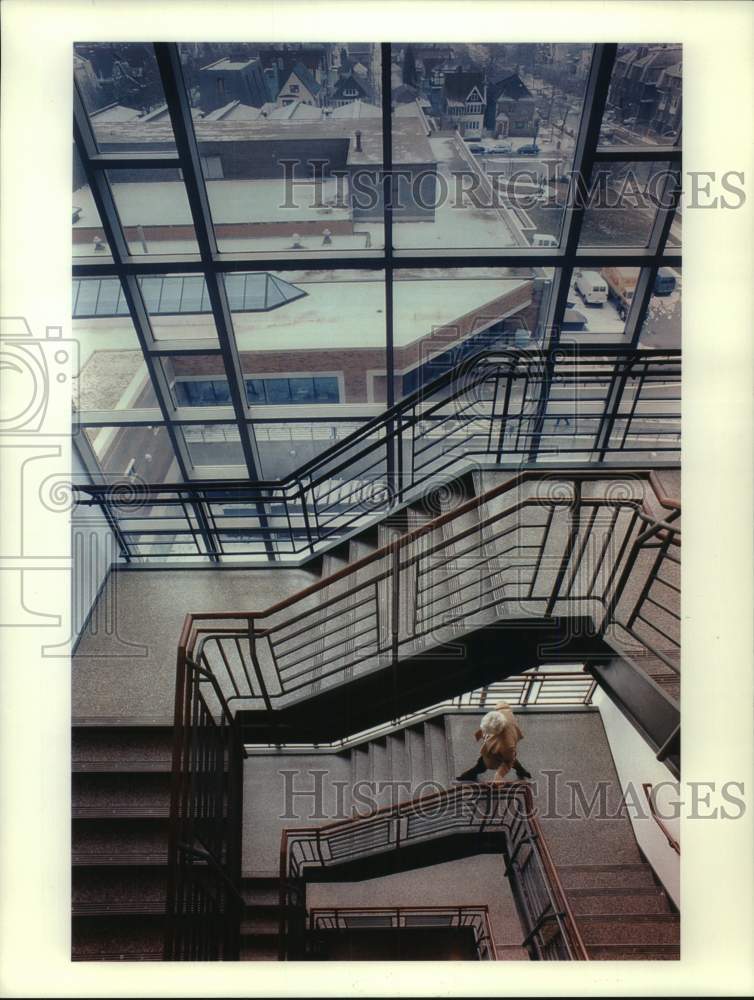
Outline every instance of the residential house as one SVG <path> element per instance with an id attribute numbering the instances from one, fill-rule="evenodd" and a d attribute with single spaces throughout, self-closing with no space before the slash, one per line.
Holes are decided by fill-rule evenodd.
<path id="1" fill-rule="evenodd" d="M 636 47 L 619 51 L 616 61 L 608 101 L 619 113 L 623 121 L 634 119 L 636 124 L 650 126 L 655 118 L 660 100 L 659 81 L 664 70 L 680 64 L 682 48 L 678 45 L 654 45 Z"/>
<path id="2" fill-rule="evenodd" d="M 340 75 L 333 88 L 330 100 L 332 107 L 337 108 L 354 101 L 363 101 L 369 103 L 374 102 L 374 92 L 367 78 L 354 72 Z"/>
<path id="3" fill-rule="evenodd" d="M 307 105 L 319 107 L 323 104 L 324 92 L 321 85 L 303 63 L 298 62 L 294 67 L 283 84 L 277 97 L 277 104 L 284 106 L 299 101 Z"/>
<path id="4" fill-rule="evenodd" d="M 483 74 L 478 72 L 457 72 L 444 74 L 444 112 L 450 126 L 456 128 L 464 138 L 480 138 L 483 132 L 487 89 Z"/>
<path id="5" fill-rule="evenodd" d="M 656 111 L 652 123 L 652 127 L 658 134 L 667 138 L 673 137 L 680 131 L 682 120 L 682 63 L 679 62 L 662 70 L 657 82 L 658 101 Z"/>
<path id="6" fill-rule="evenodd" d="M 261 107 L 268 99 L 268 92 L 260 59 L 231 54 L 199 69 L 199 105 L 203 111 L 208 112 L 227 105 L 231 101 L 236 100 L 253 107 Z"/>
<path id="7" fill-rule="evenodd" d="M 488 86 L 485 116 L 485 128 L 499 137 L 516 136 L 535 136 L 537 129 L 537 116 L 535 99 L 517 73 L 509 69 L 495 82 Z"/>

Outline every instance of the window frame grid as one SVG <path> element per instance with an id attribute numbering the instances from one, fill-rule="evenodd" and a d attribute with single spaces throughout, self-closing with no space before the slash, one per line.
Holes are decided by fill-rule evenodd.
<path id="1" fill-rule="evenodd" d="M 599 133 L 618 47 L 616 43 L 594 44 L 574 152 L 569 197 L 564 210 L 559 247 L 529 249 L 518 247 L 484 251 L 432 250 L 419 254 L 393 248 L 392 187 L 393 183 L 391 77 L 392 42 L 381 43 L 382 175 L 384 250 L 366 253 L 359 251 L 332 256 L 303 251 L 293 257 L 274 252 L 267 255 L 219 252 L 177 42 L 153 43 L 176 144 L 176 152 L 100 152 L 78 84 L 74 81 L 74 141 L 112 257 L 76 256 L 72 268 L 73 278 L 118 277 L 159 407 L 141 411 L 92 411 L 76 414 L 82 460 L 96 482 L 102 475 L 83 429 L 87 427 L 165 425 L 183 482 L 199 485 L 206 480 L 194 471 L 180 428 L 193 421 L 208 424 L 237 423 L 248 479 L 259 479 L 260 460 L 253 429 L 255 418 L 246 395 L 245 379 L 253 376 L 242 370 L 224 276 L 238 272 L 283 272 L 309 266 L 319 270 L 384 270 L 387 410 L 394 406 L 394 272 L 434 267 L 484 269 L 494 266 L 554 268 L 543 324 L 546 339 L 541 346 L 551 367 L 560 341 L 562 322 L 574 269 L 610 265 L 639 267 L 640 275 L 624 329 L 626 354 L 637 348 L 659 267 L 681 267 L 681 247 L 666 246 L 680 195 L 681 131 L 672 146 L 599 146 Z M 670 164 L 662 202 L 656 209 L 648 245 L 636 247 L 579 248 L 584 212 L 583 195 L 595 164 L 649 161 Z M 199 254 L 131 255 L 112 192 L 108 171 L 140 168 L 181 169 L 199 249 Z M 180 342 L 155 338 L 138 278 L 164 275 L 203 275 L 219 341 Z M 176 405 L 160 359 L 167 355 L 220 354 L 231 395 L 231 406 L 188 407 Z M 540 431 L 546 414 L 549 390 L 545 379 L 538 409 Z M 529 459 L 537 461 L 537 438 L 535 434 Z M 199 418 L 199 410 L 211 410 L 213 415 Z M 215 545 L 205 538 L 212 559 Z M 388 455 L 389 475 L 393 475 L 392 456 Z"/>

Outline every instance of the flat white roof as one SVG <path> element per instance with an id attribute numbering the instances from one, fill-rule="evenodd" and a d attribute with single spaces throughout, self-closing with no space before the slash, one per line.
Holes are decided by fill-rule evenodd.
<path id="1" fill-rule="evenodd" d="M 385 348 L 385 295 L 383 282 L 376 277 L 355 277 L 349 280 L 342 272 L 317 272 L 285 273 L 283 278 L 306 292 L 305 296 L 272 311 L 261 313 L 233 313 L 233 321 L 239 350 L 268 351 Z M 491 303 L 530 280 L 519 278 L 451 278 L 439 274 L 432 278 L 394 281 L 395 317 L 394 341 L 397 347 L 406 346 L 438 329 L 451 327 L 463 317 L 474 311 L 481 315 L 474 328 L 479 332 L 506 313 L 504 305 Z M 106 317 L 94 319 L 77 319 L 73 321 L 74 334 L 80 341 L 82 362 L 96 350 L 133 350 L 139 346 L 128 317 Z M 156 336 L 161 339 L 191 340 L 215 337 L 212 315 L 156 316 L 154 322 Z"/>

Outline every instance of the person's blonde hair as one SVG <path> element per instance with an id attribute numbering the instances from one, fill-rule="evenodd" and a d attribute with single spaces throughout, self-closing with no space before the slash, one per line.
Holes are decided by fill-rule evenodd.
<path id="1" fill-rule="evenodd" d="M 503 731 L 507 723 L 505 716 L 500 712 L 496 710 L 491 710 L 481 719 L 480 727 L 483 733 L 488 736 L 496 735 Z"/>

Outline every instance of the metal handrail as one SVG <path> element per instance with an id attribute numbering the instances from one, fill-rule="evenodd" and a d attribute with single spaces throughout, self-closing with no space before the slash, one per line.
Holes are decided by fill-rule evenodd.
<path id="1" fill-rule="evenodd" d="M 555 398 L 558 407 L 567 409 L 565 420 L 560 409 L 545 419 L 555 426 L 534 431 L 529 426 L 537 408 L 529 393 L 510 392 L 514 383 L 527 387 L 531 380 L 542 382 L 542 392 L 563 391 L 557 375 L 549 375 L 547 357 L 514 350 L 484 349 L 423 386 L 279 480 L 209 480 L 178 484 L 112 483 L 72 485 L 79 505 L 99 505 L 116 523 L 115 533 L 124 559 L 158 557 L 160 550 L 142 555 L 139 536 L 145 532 L 155 540 L 165 535 L 167 545 L 180 536 L 189 539 L 194 547 L 185 553 L 171 552 L 171 558 L 190 558 L 201 552 L 196 539 L 205 534 L 205 554 L 219 558 L 224 552 L 224 539 L 246 546 L 249 554 L 266 553 L 267 558 L 311 554 L 324 543 L 340 537 L 402 501 L 438 475 L 457 474 L 470 462 L 497 463 L 510 454 L 520 463 L 534 445 L 567 461 L 570 454 L 604 457 L 604 453 L 627 455 L 647 450 L 646 434 L 672 439 L 672 447 L 654 443 L 652 450 L 677 454 L 679 412 L 663 413 L 631 406 L 628 416 L 615 415 L 624 431 L 620 444 L 600 443 L 607 412 L 585 416 L 575 404 L 584 402 L 583 383 L 595 378 L 600 384 L 618 381 L 634 405 L 642 396 L 646 379 L 635 385 L 629 376 L 635 367 L 652 368 L 651 378 L 678 381 L 680 352 L 646 352 L 612 348 L 586 350 L 576 345 L 562 345 L 554 363 L 566 369 L 567 386 L 574 385 L 574 398 Z M 645 421 L 657 430 L 631 430 L 633 444 L 626 439 L 635 421 Z M 162 525 L 156 514 L 165 511 Z M 232 503 L 246 505 L 233 511 Z M 598 392 L 595 401 L 606 402 Z"/>
<path id="2" fill-rule="evenodd" d="M 349 919 L 388 917 L 390 927 L 406 927 L 409 918 L 413 927 L 422 926 L 422 918 L 428 918 L 427 926 L 472 927 L 478 955 L 482 959 L 497 960 L 497 953 L 490 925 L 488 905 L 475 904 L 456 904 L 447 906 L 435 905 L 324 907 L 313 908 L 308 911 L 309 931 L 349 929 L 368 929 L 385 925 L 350 924 Z M 447 924 L 436 924 L 436 918 L 447 916 Z"/>
<path id="3" fill-rule="evenodd" d="M 643 783 L 642 787 L 650 809 L 650 813 L 653 819 L 659 827 L 666 839 L 668 844 L 672 849 L 676 853 L 680 856 L 681 852 L 680 844 L 668 829 L 666 825 L 658 813 L 656 807 L 652 794 L 653 787 L 651 783 Z"/>
<path id="4" fill-rule="evenodd" d="M 460 713 L 478 709 L 493 700 L 504 700 L 511 705 L 528 707 L 552 704 L 542 695 L 545 691 L 550 692 L 565 688 L 566 695 L 571 694 L 572 700 L 564 701 L 562 689 L 557 705 L 574 707 L 590 705 L 597 683 L 591 675 L 583 671 L 560 671 L 533 668 L 525 673 L 507 676 L 504 680 L 434 704 L 361 732 L 332 741 L 320 741 L 315 744 L 288 743 L 284 740 L 269 744 L 247 742 L 245 746 L 248 757 L 263 751 L 268 747 L 280 751 L 325 754 L 352 748 L 361 744 L 386 735 L 392 731 L 444 714 Z M 510 687 L 520 687 L 519 694 L 511 693 Z M 536 686 L 538 692 L 534 695 L 530 694 Z"/>
<path id="5" fill-rule="evenodd" d="M 280 959 L 287 959 L 292 926 L 300 928 L 305 914 L 305 889 L 308 873 L 316 868 L 333 867 L 367 856 L 405 849 L 407 845 L 437 840 L 438 836 L 459 833 L 488 833 L 500 838 L 500 852 L 510 860 L 512 836 L 523 838 L 538 861 L 541 885 L 549 902 L 545 911 L 533 915 L 525 905 L 520 912 L 528 944 L 537 937 L 539 920 L 551 911 L 567 959 L 587 960 L 587 952 L 537 819 L 530 785 L 524 782 L 505 782 L 497 784 L 458 785 L 448 790 L 438 791 L 407 802 L 378 809 L 365 816 L 330 822 L 317 827 L 286 828 L 282 831 L 280 849 Z M 421 816 L 425 821 L 417 833 L 411 837 L 409 823 L 412 816 Z M 382 840 L 376 844 L 364 835 L 368 828 L 385 831 Z M 339 852 L 325 857 L 322 844 L 335 842 L 339 844 Z M 513 879 L 519 878 L 515 866 L 507 864 L 507 874 Z M 475 838 L 470 844 L 470 854 L 480 845 Z M 353 834 L 350 852 L 343 848 Z M 437 821 L 434 825 L 426 819 L 435 816 Z M 460 816 L 463 823 L 451 822 Z"/>
<path id="6" fill-rule="evenodd" d="M 672 558 L 667 550 L 680 544 L 680 532 L 671 521 L 681 512 L 677 501 L 665 496 L 656 474 L 643 470 L 614 471 L 594 470 L 560 473 L 529 470 L 394 540 L 330 576 L 316 582 L 262 611 L 201 612 L 187 616 L 179 650 L 194 662 L 222 667 L 232 679 L 233 670 L 222 644 L 232 641 L 242 665 L 247 654 L 257 683 L 245 682 L 252 672 L 233 681 L 235 692 L 224 695 L 228 708 L 257 697 L 269 709 L 304 685 L 313 660 L 310 651 L 314 624 L 330 623 L 329 637 L 338 653 L 340 671 L 365 659 L 363 649 L 347 652 L 342 615 L 361 609 L 367 629 L 375 629 L 370 615 L 379 608 L 381 587 L 393 594 L 388 615 L 389 637 L 371 636 L 368 655 L 384 655 L 396 662 L 403 645 L 432 630 L 436 616 L 431 593 L 425 599 L 431 627 L 416 626 L 409 638 L 397 635 L 397 593 L 409 586 L 412 573 L 417 587 L 420 572 L 434 560 L 447 565 L 460 558 L 453 548 L 478 530 L 463 526 L 462 518 L 473 510 L 483 512 L 491 502 L 506 494 L 515 500 L 501 512 L 480 518 L 481 531 L 531 506 L 552 512 L 560 508 L 571 512 L 570 540 L 560 555 L 561 567 L 549 595 L 534 595 L 531 588 L 526 599 L 543 604 L 545 617 L 551 614 L 558 600 L 590 601 L 604 609 L 601 631 L 616 624 L 662 656 L 634 625 L 648 601 L 657 602 L 650 592 L 661 568 Z M 624 531 L 623 545 L 601 590 L 596 589 L 599 564 L 594 571 L 590 588 L 583 595 L 571 592 L 598 510 L 616 517 L 620 510 L 630 511 L 633 521 Z M 637 560 L 658 532 L 665 538 L 636 605 L 620 620 L 615 614 Z M 658 519 L 644 498 L 583 496 L 583 487 L 590 482 L 642 482 L 649 485 L 658 504 L 669 512 L 668 518 Z M 565 483 L 573 492 L 567 496 L 518 497 L 523 485 Z M 538 562 L 548 545 L 549 524 L 533 526 L 542 530 Z M 440 528 L 457 522 L 461 527 L 440 537 Z M 264 653 L 267 664 L 266 673 L 254 658 Z M 420 539 L 430 540 L 419 553 L 415 548 Z M 279 690 L 271 692 L 266 685 L 273 679 Z M 469 613 L 495 605 L 476 604 Z M 583 526 L 586 533 L 579 543 L 576 538 Z M 456 620 L 461 625 L 465 616 L 461 612 Z M 481 546 L 472 539 L 471 551 Z M 319 680 L 329 675 L 322 669 Z M 362 573 L 372 567 L 371 577 Z"/>

